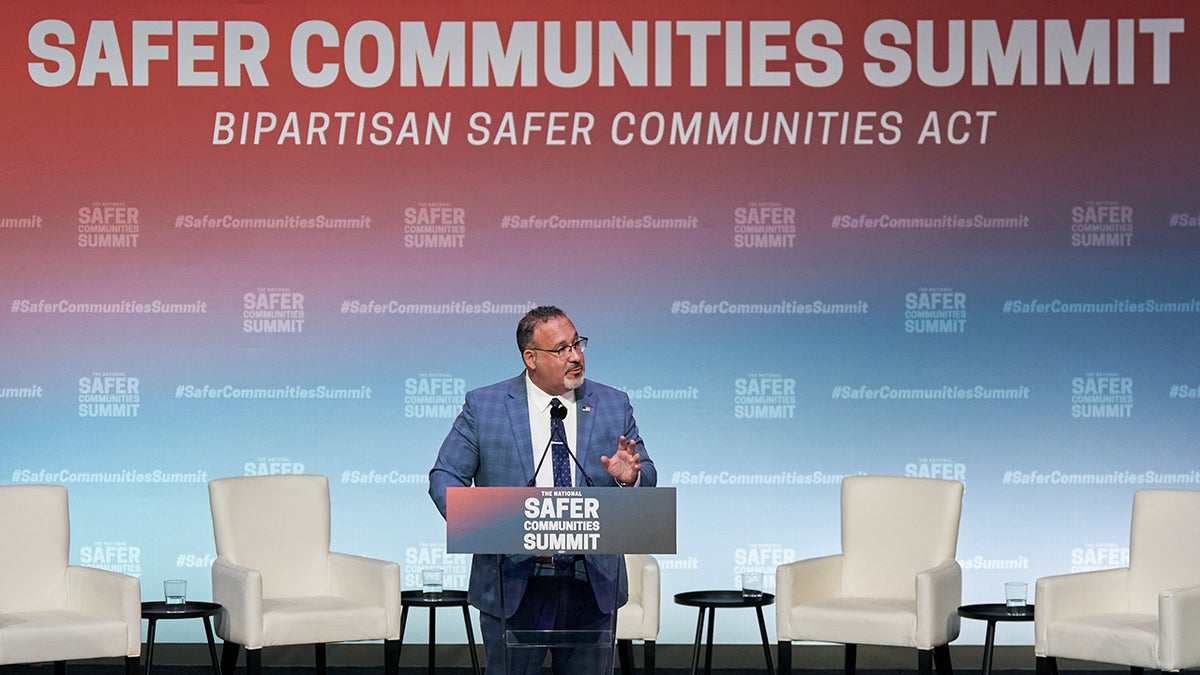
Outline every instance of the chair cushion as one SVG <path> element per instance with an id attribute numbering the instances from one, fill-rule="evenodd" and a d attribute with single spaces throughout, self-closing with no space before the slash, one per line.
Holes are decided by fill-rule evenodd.
<path id="1" fill-rule="evenodd" d="M 1057 620 L 1046 626 L 1046 640 L 1054 656 L 1151 668 L 1158 668 L 1158 615 L 1126 613 L 1112 613 Z"/>
<path id="2" fill-rule="evenodd" d="M 914 602 L 882 598 L 861 598 L 851 597 L 830 599 L 796 606 L 791 610 L 791 621 L 795 635 L 803 635 L 805 640 L 825 642 L 914 647 L 916 616 Z"/>
<path id="3" fill-rule="evenodd" d="M 369 606 L 351 602 L 342 598 L 329 596 L 308 596 L 263 599 L 263 646 L 269 646 L 383 639 L 387 637 L 388 628 L 386 614 L 382 606 Z"/>
<path id="4" fill-rule="evenodd" d="M 7 613 L 0 614 L 0 664 L 26 663 L 127 655 L 127 624 L 120 620 L 69 610 L 50 610 Z"/>

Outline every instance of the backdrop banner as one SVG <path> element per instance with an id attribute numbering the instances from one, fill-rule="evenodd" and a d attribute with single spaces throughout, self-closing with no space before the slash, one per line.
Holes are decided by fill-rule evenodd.
<path id="1" fill-rule="evenodd" d="M 446 552 L 444 522 L 428 496 L 428 472 L 468 390 L 517 375 L 523 366 L 513 336 L 519 316 L 540 303 L 561 306 L 589 340 L 587 377 L 628 392 L 660 485 L 677 492 L 677 554 L 662 554 L 662 643 L 690 643 L 691 612 L 670 602 L 675 592 L 736 587 L 741 573 L 761 572 L 771 593 L 778 564 L 840 551 L 839 486 L 844 475 L 883 474 L 957 479 L 967 485 L 958 549 L 966 603 L 1002 601 L 1004 582 L 1128 564 L 1131 495 L 1141 488 L 1200 489 L 1200 130 L 1200 4 L 1187 0 L 955 3 L 792 0 L 553 3 L 540 0 L 107 2 L 8 0 L 0 27 L 0 309 L 0 482 L 65 484 L 71 492 L 72 562 L 139 575 L 146 600 L 159 600 L 163 578 L 187 578 L 190 598 L 208 598 L 214 550 L 206 482 L 224 476 L 318 473 L 331 478 L 333 549 L 401 562 L 404 588 L 419 588 L 422 568 L 443 568 L 447 588 L 466 588 L 469 556 Z M 758 643 L 752 622 L 727 626 L 723 641 Z M 1032 625 L 1009 625 L 997 642 L 1032 644 Z M 162 626 L 160 640 L 199 641 L 190 627 Z M 964 622 L 961 643 L 982 643 L 983 622 Z"/>

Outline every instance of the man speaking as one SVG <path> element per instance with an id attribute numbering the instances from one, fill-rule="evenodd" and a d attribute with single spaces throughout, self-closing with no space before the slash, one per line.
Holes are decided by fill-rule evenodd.
<path id="1" fill-rule="evenodd" d="M 655 486 L 657 475 L 640 437 L 628 396 L 622 391 L 584 379 L 586 338 L 579 335 L 570 319 L 558 307 L 542 306 L 529 311 L 517 324 L 516 339 L 526 369 L 518 377 L 467 392 L 463 408 L 442 445 L 429 477 L 431 498 L 445 517 L 447 488 L 460 486 L 617 487 Z M 608 630 L 615 627 L 615 612 L 627 600 L 627 580 L 623 558 L 618 555 L 503 556 L 504 604 L 497 583 L 497 555 L 474 555 L 468 592 L 469 602 L 479 610 L 488 673 L 536 675 L 541 672 L 545 649 L 510 649 L 507 671 L 500 616 L 503 611 L 509 630 Z M 609 650 L 556 648 L 551 650 L 554 675 L 598 675 L 610 666 Z"/>

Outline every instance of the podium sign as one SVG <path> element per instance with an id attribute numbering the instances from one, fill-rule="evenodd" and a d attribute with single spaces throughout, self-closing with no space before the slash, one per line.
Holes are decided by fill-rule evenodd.
<path id="1" fill-rule="evenodd" d="M 447 489 L 447 552 L 546 555 L 558 553 L 577 554 L 623 554 L 627 553 L 672 554 L 676 552 L 676 488 L 590 488 L 456 487 Z"/>

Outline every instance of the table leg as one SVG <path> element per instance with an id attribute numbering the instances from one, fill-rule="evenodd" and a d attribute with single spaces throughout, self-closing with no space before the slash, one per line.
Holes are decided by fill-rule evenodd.
<path id="1" fill-rule="evenodd" d="M 715 607 L 709 609 L 708 632 L 706 644 L 706 652 L 705 675 L 711 675 L 715 617 Z"/>
<path id="2" fill-rule="evenodd" d="M 775 671 L 773 665 L 764 618 L 761 606 L 755 606 L 764 653 L 766 663 L 767 667 L 768 675 L 774 675 Z"/>
<path id="3" fill-rule="evenodd" d="M 397 657 L 399 657 L 403 647 L 403 641 L 407 620 L 407 616 L 409 608 L 407 605 L 402 605 L 400 628 L 397 651 Z"/>
<path id="4" fill-rule="evenodd" d="M 156 619 L 152 618 L 148 618 L 146 658 L 145 675 L 150 675 L 152 662 L 155 638 Z"/>
<path id="5" fill-rule="evenodd" d="M 464 605 L 462 608 L 464 619 L 469 651 L 472 664 L 472 672 L 476 675 L 481 675 L 481 673 L 476 652 L 476 645 L 468 606 Z"/>
<path id="6" fill-rule="evenodd" d="M 203 619 L 212 668 L 213 675 L 221 675 L 220 664 L 215 645 L 214 635 L 209 616 L 204 616 Z"/>
<path id="7" fill-rule="evenodd" d="M 436 608 L 431 606 L 429 609 L 429 633 L 428 656 L 428 675 L 435 675 L 436 670 L 435 665 L 436 626 Z"/>
<path id="8" fill-rule="evenodd" d="M 698 611 L 698 618 L 694 644 L 691 671 L 691 675 L 696 675 L 698 669 L 700 649 L 702 641 L 705 610 L 702 606 Z"/>
<path id="9" fill-rule="evenodd" d="M 996 621 L 988 619 L 987 623 L 982 665 L 981 670 L 981 675 L 990 675 L 992 666 L 992 662 Z"/>

